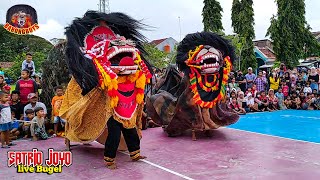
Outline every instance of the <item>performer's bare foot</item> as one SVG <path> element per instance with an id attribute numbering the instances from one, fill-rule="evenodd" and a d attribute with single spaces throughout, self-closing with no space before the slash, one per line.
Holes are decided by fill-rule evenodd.
<path id="1" fill-rule="evenodd" d="M 114 163 L 110 164 L 106 163 L 107 168 L 113 170 L 117 169 L 116 163 Z"/>
<path id="2" fill-rule="evenodd" d="M 146 159 L 148 157 L 144 156 L 139 156 L 136 158 L 131 160 L 134 161 L 138 161 L 142 159 Z"/>

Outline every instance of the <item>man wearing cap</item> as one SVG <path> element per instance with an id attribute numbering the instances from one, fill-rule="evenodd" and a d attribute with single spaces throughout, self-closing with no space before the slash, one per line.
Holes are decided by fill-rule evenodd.
<path id="1" fill-rule="evenodd" d="M 252 67 L 249 67 L 248 70 L 248 72 L 245 76 L 247 83 L 247 88 L 252 88 L 254 80 L 256 79 L 256 75 L 252 72 Z"/>
<path id="2" fill-rule="evenodd" d="M 31 93 L 29 94 L 28 95 L 28 99 L 30 103 L 25 106 L 24 108 L 24 117 L 26 117 L 26 113 L 25 112 L 27 109 L 31 109 L 33 110 L 37 107 L 42 107 L 44 109 L 45 117 L 47 113 L 47 109 L 45 105 L 46 104 L 41 103 L 43 102 L 38 102 L 38 97 L 35 93 Z"/>

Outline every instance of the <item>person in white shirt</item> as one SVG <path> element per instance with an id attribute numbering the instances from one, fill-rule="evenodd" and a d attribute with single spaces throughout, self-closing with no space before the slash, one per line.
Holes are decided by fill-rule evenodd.
<path id="1" fill-rule="evenodd" d="M 307 82 L 305 87 L 304 87 L 303 91 L 305 94 L 306 97 L 308 93 L 312 93 L 312 90 L 310 86 L 310 82 Z"/>

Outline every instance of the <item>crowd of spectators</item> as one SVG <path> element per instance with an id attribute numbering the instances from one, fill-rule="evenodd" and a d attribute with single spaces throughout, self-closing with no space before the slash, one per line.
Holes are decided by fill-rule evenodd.
<path id="1" fill-rule="evenodd" d="M 57 136 L 58 132 L 58 126 L 60 123 L 63 129 L 65 121 L 59 117 L 59 110 L 63 100 L 63 87 L 57 86 L 55 89 L 56 96 L 53 97 L 51 106 L 52 112 L 52 116 L 49 120 L 47 116 L 48 115 L 47 108 L 45 104 L 39 101 L 39 89 L 41 85 L 39 77 L 35 73 L 35 66 L 32 60 L 32 54 L 27 53 L 26 58 L 23 62 L 21 71 L 20 78 L 15 85 L 15 89 L 12 89 L 5 81 L 4 73 L 0 70 L 0 121 L 1 143 L 1 148 L 10 148 L 10 146 L 15 145 L 11 140 L 22 138 L 31 138 L 34 142 L 40 139 L 44 140 L 49 138 L 48 130 L 53 129 L 51 137 Z"/>
<path id="2" fill-rule="evenodd" d="M 320 68 L 311 67 L 311 69 L 301 68 L 286 69 L 284 64 L 281 64 L 280 68 L 276 68 L 272 69 L 268 72 L 259 70 L 257 74 L 254 73 L 251 67 L 248 68 L 248 73 L 243 75 L 242 71 L 231 72 L 227 92 L 227 101 L 229 105 L 228 107 L 240 114 L 245 114 L 251 112 L 257 112 L 283 110 L 289 109 L 304 110 L 320 110 L 320 94 L 319 90 L 320 82 L 319 78 L 320 74 Z"/>

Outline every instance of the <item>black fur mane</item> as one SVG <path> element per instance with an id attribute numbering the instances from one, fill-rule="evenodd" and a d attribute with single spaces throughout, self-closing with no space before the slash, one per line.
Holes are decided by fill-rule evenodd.
<path id="1" fill-rule="evenodd" d="M 76 80 L 82 89 L 82 94 L 85 95 L 98 85 L 98 75 L 96 71 L 95 67 L 91 60 L 85 57 L 79 48 L 84 46 L 84 39 L 87 34 L 96 26 L 100 25 L 101 20 L 106 22 L 107 26 L 111 28 L 113 32 L 120 35 L 132 40 L 136 43 L 136 47 L 139 49 L 142 54 L 142 58 L 146 53 L 142 45 L 143 42 L 146 42 L 146 38 L 138 30 L 144 30 L 145 25 L 123 13 L 113 13 L 107 14 L 94 11 L 89 11 L 85 13 L 84 18 L 76 18 L 70 26 L 66 27 L 67 45 L 66 50 L 67 62 L 70 72 Z M 146 64 L 149 68 L 151 72 L 152 70 L 151 65 L 145 60 L 144 60 Z"/>

